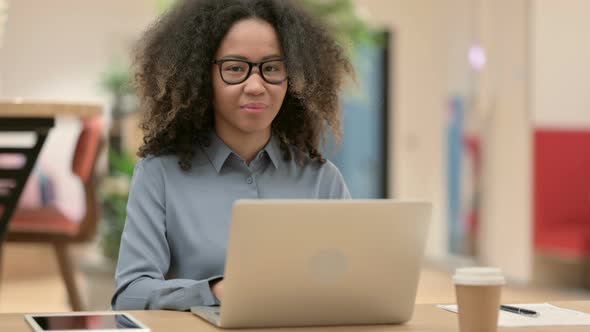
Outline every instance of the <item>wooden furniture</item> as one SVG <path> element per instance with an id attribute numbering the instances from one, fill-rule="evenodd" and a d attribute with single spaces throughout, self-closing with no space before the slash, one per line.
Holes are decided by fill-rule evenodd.
<path id="1" fill-rule="evenodd" d="M 103 128 L 100 116 L 102 108 L 98 105 L 89 105 L 46 103 L 26 103 L 0 102 L 0 131 L 36 132 L 37 140 L 32 148 L 13 147 L 0 147 L 0 154 L 19 154 L 25 157 L 26 163 L 19 169 L 0 169 L 0 178 L 9 183 L 0 197 L 0 256 L 3 237 L 6 241 L 51 243 L 55 248 L 60 268 L 73 310 L 81 310 L 82 306 L 73 275 L 72 265 L 67 253 L 67 243 L 86 241 L 94 237 L 98 220 L 98 204 L 94 174 L 94 167 L 102 144 Z M 86 216 L 81 223 L 69 220 L 55 208 L 49 207 L 16 210 L 16 205 L 49 131 L 53 124 L 56 116 L 73 116 L 82 118 L 83 128 L 74 155 L 72 170 L 83 182 L 86 196 Z"/>
<path id="2" fill-rule="evenodd" d="M 100 105 L 67 104 L 13 101 L 0 101 L 0 132 L 25 132 L 34 133 L 36 137 L 35 144 L 31 147 L 4 146 L 0 141 L 0 154 L 21 155 L 26 159 L 23 166 L 17 169 L 0 169 L 0 244 L 23 189 L 49 132 L 54 125 L 56 116 L 73 116 L 82 118 L 101 114 L 102 110 Z"/>
<path id="3" fill-rule="evenodd" d="M 437 308 L 432 304 L 417 304 L 413 319 L 405 325 L 384 325 L 362 326 L 330 327 L 291 328 L 247 329 L 240 331 L 285 332 L 289 331 L 308 332 L 396 332 L 410 331 L 415 332 L 458 332 L 458 326 L 457 315 Z M 188 312 L 164 311 L 127 311 L 132 315 L 150 328 L 152 332 L 165 332 L 169 331 L 182 332 L 191 332 L 198 331 L 202 332 L 217 331 L 223 331 Z M 23 318 L 25 314 L 0 314 L 0 331 L 23 332 L 30 332 L 30 328 Z M 575 332 L 588 331 L 589 326 L 565 327 L 498 328 L 498 332 Z M 590 313 L 590 300 L 580 302 L 553 302 L 552 304 L 562 307 Z"/>
<path id="4" fill-rule="evenodd" d="M 38 118 L 54 118 L 58 116 L 69 116 L 83 118 L 102 114 L 102 106 L 98 104 L 55 103 L 45 102 L 34 102 L 12 101 L 0 100 L 0 118 Z"/>
<path id="5" fill-rule="evenodd" d="M 3 116 L 0 108 L 0 132 L 14 131 L 19 132 L 30 132 L 36 134 L 36 141 L 31 147 L 9 146 L 0 146 L 0 155 L 20 156 L 24 157 L 24 164 L 17 168 L 0 168 L 0 244 L 24 187 L 50 130 L 54 125 L 54 117 L 24 118 L 12 117 L 8 118 Z"/>

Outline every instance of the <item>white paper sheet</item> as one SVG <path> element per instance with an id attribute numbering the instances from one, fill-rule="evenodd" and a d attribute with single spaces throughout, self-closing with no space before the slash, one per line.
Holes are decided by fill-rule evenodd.
<path id="1" fill-rule="evenodd" d="M 536 311 L 540 315 L 537 317 L 529 317 L 500 310 L 498 326 L 503 327 L 521 327 L 544 326 L 581 326 L 590 325 L 590 314 L 568 309 L 557 307 L 547 303 L 540 304 L 508 304 L 511 306 L 519 307 Z M 456 313 L 457 311 L 457 305 L 437 305 L 438 308 Z"/>

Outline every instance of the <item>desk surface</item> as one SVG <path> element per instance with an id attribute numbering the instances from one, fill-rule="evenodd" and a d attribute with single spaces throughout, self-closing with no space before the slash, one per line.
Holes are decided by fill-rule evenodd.
<path id="1" fill-rule="evenodd" d="M 434 304 L 418 304 L 416 308 L 413 319 L 405 325 L 389 325 L 334 327 L 323 327 L 278 329 L 240 330 L 242 331 L 283 332 L 289 331 L 330 332 L 354 332 L 358 331 L 377 332 L 400 331 L 425 332 L 454 332 L 458 331 L 457 318 L 455 314 L 436 308 Z M 204 332 L 220 330 L 188 312 L 162 311 L 128 311 L 132 315 L 145 324 L 154 332 L 165 332 L 169 331 L 182 332 L 189 332 L 200 331 Z M 30 332 L 31 330 L 25 321 L 22 314 L 0 314 L 0 331 L 25 332 Z M 526 331 L 545 332 L 567 332 L 588 331 L 588 326 L 578 327 L 542 327 L 520 328 L 499 328 L 498 331 L 505 332 L 522 332 Z M 580 302 L 552 302 L 554 305 L 590 313 L 590 301 L 582 301 Z"/>
<path id="2" fill-rule="evenodd" d="M 9 118 L 45 118 L 43 117 L 53 118 L 57 116 L 64 116 L 87 117 L 97 115 L 102 113 L 102 106 L 98 104 L 55 103 L 51 102 L 31 102 L 27 101 L 23 102 L 18 102 L 6 100 L 0 100 L 0 117 Z"/>

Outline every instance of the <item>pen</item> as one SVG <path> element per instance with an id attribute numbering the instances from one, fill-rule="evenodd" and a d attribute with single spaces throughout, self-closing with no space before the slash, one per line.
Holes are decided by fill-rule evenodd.
<path id="1" fill-rule="evenodd" d="M 535 311 L 526 309 L 512 306 L 505 305 L 501 305 L 500 308 L 502 310 L 516 314 L 518 314 L 530 317 L 537 317 L 540 315 Z"/>

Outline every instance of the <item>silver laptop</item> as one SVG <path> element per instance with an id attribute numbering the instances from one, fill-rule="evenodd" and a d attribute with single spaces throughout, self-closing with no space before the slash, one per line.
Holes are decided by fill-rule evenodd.
<path id="1" fill-rule="evenodd" d="M 312 326 L 372 324 L 396 324 L 408 321 L 412 315 L 429 222 L 431 217 L 431 204 L 423 202 L 402 202 L 391 200 L 239 200 L 234 206 L 225 268 L 224 291 L 221 307 L 191 307 L 192 312 L 219 327 L 228 328 Z"/>

